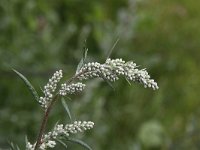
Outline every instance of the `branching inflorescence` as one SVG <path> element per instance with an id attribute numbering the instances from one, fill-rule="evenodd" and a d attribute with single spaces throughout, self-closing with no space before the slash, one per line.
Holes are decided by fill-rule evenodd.
<path id="1" fill-rule="evenodd" d="M 94 123 L 90 121 L 87 122 L 87 121 L 80 122 L 82 121 L 75 121 L 75 122 L 71 124 L 67 124 L 64 126 L 63 124 L 59 124 L 55 126 L 53 130 L 44 135 L 42 139 L 41 138 L 42 144 L 40 145 L 40 149 L 43 150 L 47 149 L 48 148 L 54 148 L 56 145 L 56 139 L 61 138 L 63 136 L 67 137 L 71 135 L 69 134 L 74 134 L 80 132 L 84 132 L 82 131 L 88 130 L 94 127 Z M 34 149 L 34 145 L 31 145 L 29 141 L 27 144 L 27 149 L 32 150 Z"/>
<path id="2" fill-rule="evenodd" d="M 146 87 L 153 88 L 154 90 L 158 89 L 158 86 L 156 82 L 152 79 L 150 79 L 150 76 L 146 70 L 144 69 L 139 70 L 135 63 L 131 62 L 133 61 L 125 62 L 124 60 L 120 59 L 107 59 L 105 63 L 103 64 L 102 64 L 95 62 L 89 63 L 84 65 L 80 71 L 79 73 L 82 72 L 87 72 L 82 74 L 81 75 L 81 76 L 77 78 L 81 80 L 88 79 L 98 77 L 100 77 L 109 81 L 113 82 L 119 79 L 120 76 L 124 76 L 127 80 L 131 81 L 135 81 L 140 83 L 144 85 L 145 89 Z"/>
<path id="3" fill-rule="evenodd" d="M 80 82 L 77 83 L 69 85 L 65 84 L 67 83 L 61 84 L 61 88 L 59 92 L 60 95 L 65 96 L 69 94 L 73 94 L 83 91 L 83 89 L 84 89 L 86 85 Z"/>
<path id="4" fill-rule="evenodd" d="M 67 82 L 62 83 L 59 85 L 61 78 L 63 77 L 62 70 L 56 71 L 53 76 L 49 79 L 48 83 L 44 87 L 44 96 L 40 97 L 39 100 L 40 105 L 45 109 L 45 113 L 40 131 L 37 141 L 33 144 L 27 141 L 26 148 L 28 150 L 45 150 L 48 148 L 54 148 L 56 145 L 56 141 L 63 137 L 68 137 L 72 134 L 74 134 L 78 132 L 82 132 L 89 129 L 93 128 L 94 123 L 90 121 L 76 121 L 71 124 L 62 125 L 64 124 L 58 124 L 54 127 L 52 131 L 49 131 L 46 135 L 44 132 L 49 113 L 53 104 L 57 99 L 58 97 L 67 96 L 71 94 L 76 94 L 83 91 L 86 85 L 79 81 L 95 78 L 101 78 L 110 82 L 116 82 L 120 77 L 124 77 L 127 81 L 137 82 L 141 84 L 146 88 L 147 87 L 151 88 L 154 90 L 158 89 L 157 83 L 153 80 L 145 69 L 138 69 L 137 65 L 131 61 L 127 62 L 121 59 L 112 59 L 108 58 L 105 63 L 101 64 L 97 62 L 93 62 L 84 64 L 79 68 L 74 76 Z"/>
<path id="5" fill-rule="evenodd" d="M 50 78 L 48 83 L 46 83 L 48 84 L 44 86 L 44 91 L 43 89 L 44 95 L 44 97 L 40 97 L 39 103 L 40 103 L 43 108 L 47 108 L 49 104 L 52 100 L 53 96 L 53 94 L 57 88 L 57 85 L 59 81 L 60 81 L 63 76 L 62 70 L 58 70 L 60 71 L 56 71 L 51 78 Z"/>

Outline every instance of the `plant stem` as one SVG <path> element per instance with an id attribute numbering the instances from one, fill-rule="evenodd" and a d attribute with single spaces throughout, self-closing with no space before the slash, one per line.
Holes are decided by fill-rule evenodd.
<path id="1" fill-rule="evenodd" d="M 38 149 L 42 143 L 42 137 L 44 133 L 48 119 L 49 115 L 53 105 L 59 97 L 58 93 L 57 95 L 56 93 L 55 97 L 54 97 L 49 105 L 46 110 L 44 116 L 42 120 L 42 122 L 39 133 L 37 139 L 36 144 L 34 150 L 38 150 Z M 80 72 L 80 73 L 74 76 L 67 81 L 67 84 L 69 84 L 75 80 L 76 78 L 77 80 L 77 77 L 85 73 L 86 72 Z"/>
<path id="2" fill-rule="evenodd" d="M 65 82 L 68 84 L 69 84 L 75 80 L 80 76 L 83 75 L 83 74 L 88 72 L 89 71 L 84 71 L 82 72 L 81 72 L 72 77 L 67 81 Z"/>
<path id="3" fill-rule="evenodd" d="M 36 144 L 34 150 L 37 150 L 40 146 L 42 144 L 41 140 L 46 127 L 46 126 L 50 112 L 54 103 L 55 103 L 59 96 L 57 95 L 56 95 L 51 102 L 45 112 L 42 122 L 38 136 Z"/>

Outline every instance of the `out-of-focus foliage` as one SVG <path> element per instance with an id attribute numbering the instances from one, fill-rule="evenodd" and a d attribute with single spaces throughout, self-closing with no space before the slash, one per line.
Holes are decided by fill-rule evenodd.
<path id="1" fill-rule="evenodd" d="M 200 52 L 200 45 L 199 41 L 200 35 L 200 1 L 196 0 L 129 0 L 111 0 L 107 1 L 87 0 L 83 1 L 79 0 L 36 1 L 32 0 L 0 0 L 0 7 L 0 98 L 0 147 L 4 148 L 8 147 L 8 139 L 23 147 L 26 133 L 31 141 L 35 140 L 41 122 L 42 112 L 21 80 L 10 69 L 15 68 L 21 72 L 31 81 L 40 94 L 42 94 L 40 89 L 47 81 L 49 76 L 57 69 L 64 69 L 67 78 L 74 73 L 82 54 L 82 48 L 86 38 L 89 51 L 89 60 L 104 61 L 108 52 L 119 36 L 119 41 L 111 57 L 121 57 L 127 60 L 133 60 L 142 67 L 146 67 L 157 81 L 160 87 L 159 91 L 152 91 L 136 84 L 131 86 L 125 81 L 121 81 L 113 85 L 115 90 L 99 80 L 88 81 L 88 87 L 84 93 L 67 101 L 74 119 L 83 120 L 91 120 L 95 122 L 95 127 L 92 132 L 77 138 L 81 138 L 97 150 L 114 150 L 169 149 L 178 150 L 199 149 L 200 132 L 200 99 L 200 76 L 199 64 Z M 65 111 L 59 103 L 50 116 L 48 130 L 52 127 L 54 122 L 61 120 L 69 121 L 67 114 L 64 116 Z M 68 144 L 70 149 L 81 149 L 81 147 Z"/>

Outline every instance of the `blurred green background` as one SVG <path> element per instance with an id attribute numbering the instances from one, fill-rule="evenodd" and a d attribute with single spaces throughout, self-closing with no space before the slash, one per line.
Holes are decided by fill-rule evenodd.
<path id="1" fill-rule="evenodd" d="M 17 75 L 12 72 L 11 68 L 15 68 L 27 77 L 42 95 L 41 89 L 55 70 L 64 69 L 66 79 L 72 76 L 81 57 L 85 39 L 89 50 L 88 61 L 95 61 L 104 62 L 108 52 L 118 38 L 120 39 L 111 56 L 113 58 L 122 58 L 126 60 L 132 60 L 143 68 L 147 68 L 153 78 L 158 82 L 160 89 L 156 91 L 145 89 L 140 85 L 134 83 L 131 87 L 126 81 L 122 80 L 114 84 L 115 91 L 104 82 L 97 80 L 89 81 L 87 88 L 81 95 L 71 97 L 74 100 L 67 100 L 74 120 L 90 120 L 95 122 L 95 128 L 85 134 L 78 134 L 77 138 L 82 139 L 96 150 L 149 150 L 153 149 L 164 150 L 200 150 L 200 68 L 200 41 L 200 1 L 196 0 L 103 0 L 48 0 L 0 0 L 0 147 L 4 149 L 8 148 L 8 141 L 12 141 L 23 148 L 25 144 L 24 140 L 26 133 L 31 142 L 35 141 L 41 121 L 42 110 L 34 101 L 32 96 L 24 84 Z M 57 104 L 50 117 L 48 129 L 52 128 L 55 122 L 59 120 L 64 123 L 70 123 L 61 104 Z M 82 150 L 82 147 L 68 143 L 70 149 Z"/>

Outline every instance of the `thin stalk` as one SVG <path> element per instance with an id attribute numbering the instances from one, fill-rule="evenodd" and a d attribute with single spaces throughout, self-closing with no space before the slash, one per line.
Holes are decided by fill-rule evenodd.
<path id="1" fill-rule="evenodd" d="M 67 81 L 65 82 L 68 84 L 69 84 L 75 80 L 80 76 L 83 75 L 83 74 L 88 72 L 89 71 L 84 71 L 82 72 L 81 72 L 72 77 Z"/>
<path id="2" fill-rule="evenodd" d="M 51 102 L 45 112 L 42 122 L 38 136 L 36 144 L 34 150 L 37 150 L 42 143 L 41 141 L 43 134 L 45 130 L 49 115 L 53 105 L 55 103 L 59 96 L 57 95 L 56 95 Z"/>
<path id="3" fill-rule="evenodd" d="M 49 115 L 53 105 L 59 97 L 58 92 L 50 103 L 45 112 L 44 116 L 42 120 L 42 122 L 39 133 L 37 139 L 36 144 L 34 150 L 38 150 L 38 149 L 42 143 L 42 137 L 46 128 L 46 126 L 48 119 Z M 74 80 L 78 78 L 78 76 L 79 76 L 85 73 L 86 72 L 80 72 L 80 73 L 74 76 L 67 81 L 67 84 L 69 84 L 74 81 Z"/>

